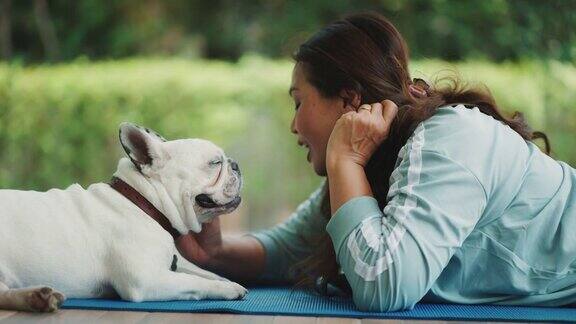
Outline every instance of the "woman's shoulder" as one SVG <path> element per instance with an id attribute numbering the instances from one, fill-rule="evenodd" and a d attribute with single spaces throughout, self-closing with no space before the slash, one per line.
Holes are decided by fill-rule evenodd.
<path id="1" fill-rule="evenodd" d="M 433 115 L 422 123 L 428 136 L 434 135 L 445 139 L 454 138 L 458 136 L 475 136 L 484 133 L 484 135 L 494 130 L 495 123 L 500 123 L 492 117 L 481 112 L 478 107 L 459 104 L 450 105 L 439 107 Z"/>
<path id="2" fill-rule="evenodd" d="M 420 123 L 398 155 L 397 166 L 407 156 L 424 156 L 422 152 L 426 151 L 443 156 L 446 160 L 465 168 L 474 174 L 484 186 L 490 187 L 495 179 L 509 179 L 512 183 L 514 178 L 521 179 L 526 166 L 529 162 L 533 149 L 522 137 L 507 125 L 482 112 L 476 107 L 467 107 L 458 104 L 438 108 L 436 113 L 428 119 Z M 426 154 L 425 156 L 434 156 L 433 154 Z M 422 163 L 427 164 L 423 157 Z M 411 152 L 415 149 L 419 152 Z"/>
<path id="3" fill-rule="evenodd" d="M 525 149 L 526 144 L 524 139 L 507 125 L 480 111 L 478 107 L 455 104 L 438 108 L 433 116 L 419 124 L 411 138 L 416 136 L 420 137 L 422 149 L 435 151 L 452 158 L 460 158 L 470 156 L 476 156 L 497 153 L 493 150 L 509 147 L 520 147 Z"/>

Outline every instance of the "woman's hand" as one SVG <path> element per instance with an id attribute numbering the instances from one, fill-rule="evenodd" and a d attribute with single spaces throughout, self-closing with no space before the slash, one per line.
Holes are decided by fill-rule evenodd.
<path id="1" fill-rule="evenodd" d="M 232 237 L 229 235 L 222 236 L 220 225 L 220 220 L 217 216 L 211 223 L 203 223 L 201 233 L 190 233 L 177 239 L 176 244 L 178 249 L 182 256 L 203 269 L 210 271 L 234 281 L 249 281 L 257 279 L 263 272 L 265 268 L 265 251 L 263 245 L 255 238 L 250 235 L 245 235 Z"/>
<path id="2" fill-rule="evenodd" d="M 381 102 L 383 103 L 365 104 L 360 106 L 357 111 L 351 111 L 342 115 L 336 123 L 328 142 L 326 157 L 327 169 L 333 168 L 336 164 L 344 162 L 346 163 L 351 162 L 364 167 L 376 149 L 388 136 L 391 123 L 397 114 L 398 108 L 396 104 L 388 99 Z"/>
<path id="3" fill-rule="evenodd" d="M 206 223 L 202 224 L 202 229 L 200 233 L 191 233 L 184 235 L 177 239 L 176 244 L 179 251 L 185 258 L 201 267 L 208 266 L 216 257 L 222 249 L 222 236 L 220 228 L 220 222 L 219 218 L 215 218 L 211 223 Z"/>

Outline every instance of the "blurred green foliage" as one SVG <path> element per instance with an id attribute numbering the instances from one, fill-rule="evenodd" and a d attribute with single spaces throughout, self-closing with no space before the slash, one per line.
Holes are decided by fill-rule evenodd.
<path id="1" fill-rule="evenodd" d="M 169 0 L 36 0 L 30 1 L 0 0 L 0 4 L 11 2 L 11 13 L 13 48 L 11 57 L 28 62 L 44 61 L 48 58 L 68 60 L 83 56 L 93 59 L 126 57 L 136 55 L 172 55 L 214 58 L 237 59 L 247 52 L 256 52 L 267 56 L 288 57 L 302 41 L 326 24 L 348 13 L 373 9 L 387 16 L 404 35 L 415 58 L 438 58 L 446 60 L 483 59 L 497 61 L 540 58 L 574 62 L 576 56 L 576 0 L 385 0 L 319 0 L 315 1 L 271 0 Z M 41 32 L 54 29 L 54 38 L 47 33 L 42 40 Z M 52 44 L 52 54 L 48 53 L 46 42 Z M 36 9 L 47 7 L 42 11 Z"/>
<path id="2" fill-rule="evenodd" d="M 225 148 L 228 155 L 238 160 L 244 176 L 244 207 L 249 216 L 248 228 L 262 228 L 277 223 L 280 214 L 289 212 L 321 182 L 306 161 L 304 150 L 296 145 L 296 138 L 288 131 L 293 112 L 293 104 L 287 93 L 292 65 L 288 60 L 275 61 L 255 56 L 245 56 L 236 63 L 209 60 L 159 59 L 136 59 L 93 63 L 85 61 L 48 66 L 24 67 L 0 63 L 0 187 L 43 190 L 53 187 L 64 187 L 75 182 L 85 185 L 100 181 L 107 181 L 115 170 L 117 161 L 123 154 L 117 138 L 117 127 L 121 121 L 130 121 L 151 127 L 169 139 L 185 137 L 204 137 Z M 479 61 L 462 63 L 450 66 L 445 61 L 413 61 L 413 76 L 433 78 L 438 70 L 457 69 L 464 79 L 486 83 L 506 111 L 518 110 L 524 112 L 533 128 L 547 132 L 551 139 L 554 157 L 576 165 L 576 67 L 554 61 L 496 64 Z"/>

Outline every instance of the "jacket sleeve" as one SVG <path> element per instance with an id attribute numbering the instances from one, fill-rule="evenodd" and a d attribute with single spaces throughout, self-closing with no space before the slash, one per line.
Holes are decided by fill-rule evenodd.
<path id="1" fill-rule="evenodd" d="M 377 201 L 372 197 L 355 197 L 340 207 L 327 224 L 327 229 L 332 239 L 339 263 L 352 289 L 354 303 L 360 310 L 383 312 L 410 309 L 426 294 L 454 254 L 473 229 L 483 213 L 487 201 L 484 187 L 469 170 L 455 161 L 437 152 L 413 147 L 408 151 L 403 149 L 405 155 L 397 165 L 390 178 L 390 187 L 383 211 L 379 209 Z"/>
<path id="2" fill-rule="evenodd" d="M 299 205 L 294 213 L 285 221 L 277 225 L 272 228 L 249 234 L 257 239 L 263 246 L 266 254 L 265 269 L 263 274 L 260 279 L 271 281 L 287 281 L 290 267 L 310 254 L 316 237 L 324 231 L 327 221 L 320 213 L 320 208 L 325 188 L 325 181 L 321 186 L 310 195 L 309 198 Z"/>

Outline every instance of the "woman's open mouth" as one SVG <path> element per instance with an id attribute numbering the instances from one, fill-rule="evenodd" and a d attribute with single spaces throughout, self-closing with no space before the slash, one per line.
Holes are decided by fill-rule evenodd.
<path id="1" fill-rule="evenodd" d="M 311 162 L 311 150 L 308 144 L 305 143 L 299 140 L 298 143 L 299 146 L 303 146 L 308 149 L 307 160 L 309 162 Z"/>

